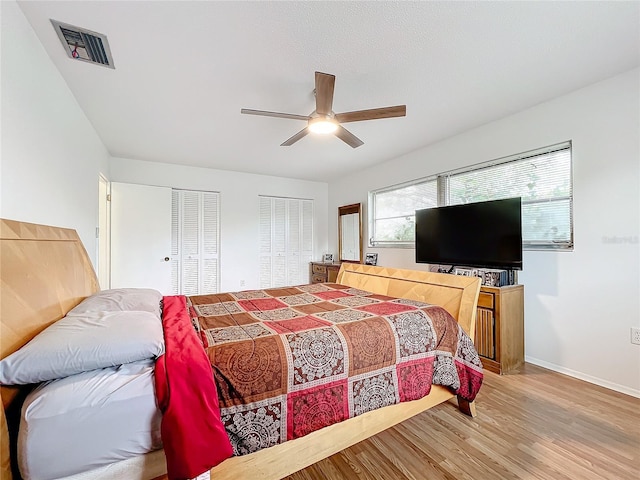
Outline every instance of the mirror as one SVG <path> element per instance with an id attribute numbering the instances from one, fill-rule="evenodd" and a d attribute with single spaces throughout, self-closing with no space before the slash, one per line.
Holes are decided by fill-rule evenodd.
<path id="1" fill-rule="evenodd" d="M 339 242 L 338 261 L 362 263 L 362 209 L 360 203 L 338 207 L 338 232 Z"/>

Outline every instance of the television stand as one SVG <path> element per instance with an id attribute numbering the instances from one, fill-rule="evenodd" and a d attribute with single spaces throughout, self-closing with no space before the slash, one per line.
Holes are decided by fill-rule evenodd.
<path id="1" fill-rule="evenodd" d="M 524 285 L 513 285 L 498 287 L 482 285 L 480 291 L 478 302 L 475 337 L 475 345 L 485 369 L 494 373 L 503 374 L 515 373 L 524 363 Z"/>

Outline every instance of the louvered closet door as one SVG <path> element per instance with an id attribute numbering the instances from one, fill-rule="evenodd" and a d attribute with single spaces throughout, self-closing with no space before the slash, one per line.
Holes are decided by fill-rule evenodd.
<path id="1" fill-rule="evenodd" d="M 286 199 L 278 198 L 273 198 L 273 208 L 272 227 L 273 231 L 272 258 L 271 287 L 287 286 L 287 271 L 286 267 L 287 255 L 287 247 L 286 243 L 287 231 L 287 208 Z"/>
<path id="2" fill-rule="evenodd" d="M 202 249 L 201 276 L 201 293 L 217 293 L 219 290 L 219 194 L 206 192 L 202 196 L 202 228 L 203 232 Z"/>
<path id="3" fill-rule="evenodd" d="M 301 244 L 301 217 L 300 200 L 291 199 L 287 201 L 288 211 L 288 220 L 287 231 L 288 235 L 287 264 L 287 279 L 291 285 L 299 283 L 301 266 L 300 264 Z"/>
<path id="4" fill-rule="evenodd" d="M 313 204 L 311 200 L 306 200 L 270 197 L 260 197 L 260 288 L 276 287 L 308 283 L 308 266 L 313 254 L 312 230 L 313 220 Z"/>
<path id="5" fill-rule="evenodd" d="M 268 197 L 259 197 L 259 248 L 260 252 L 259 265 L 259 284 L 260 288 L 267 288 L 271 287 L 272 255 L 272 198 Z"/>
<path id="6" fill-rule="evenodd" d="M 300 264 L 299 283 L 309 283 L 309 265 L 313 258 L 313 201 L 309 200 L 301 200 L 301 251 L 299 260 Z"/>
<path id="7" fill-rule="evenodd" d="M 210 192 L 173 190 L 172 207 L 172 284 L 176 294 L 192 295 L 214 293 L 219 291 L 219 194 Z"/>
<path id="8" fill-rule="evenodd" d="M 199 273 L 200 253 L 200 229 L 199 231 L 200 196 L 198 192 L 182 191 L 180 193 L 182 197 L 181 212 L 180 260 L 181 264 L 180 273 L 180 293 L 186 295 L 194 295 L 199 293 L 200 277 Z"/>

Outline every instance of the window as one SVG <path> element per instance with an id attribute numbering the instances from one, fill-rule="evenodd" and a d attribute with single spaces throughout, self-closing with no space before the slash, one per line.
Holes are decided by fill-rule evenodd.
<path id="1" fill-rule="evenodd" d="M 370 246 L 384 246 L 413 247 L 415 234 L 414 211 L 418 209 L 500 199 L 520 196 L 522 200 L 523 249 L 573 249 L 571 153 L 571 142 L 561 144 L 493 161 L 454 171 L 442 173 L 433 177 L 375 191 L 369 194 L 370 228 Z"/>
<path id="2" fill-rule="evenodd" d="M 415 210 L 437 206 L 437 178 L 434 177 L 370 193 L 369 205 L 372 222 L 370 241 L 370 246 L 386 246 L 413 245 L 415 234 Z"/>

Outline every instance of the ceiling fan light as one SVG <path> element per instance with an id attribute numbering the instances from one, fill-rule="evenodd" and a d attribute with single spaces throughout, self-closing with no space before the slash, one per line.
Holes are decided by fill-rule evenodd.
<path id="1" fill-rule="evenodd" d="M 312 133 L 323 134 L 327 134 L 334 133 L 338 127 L 338 123 L 334 120 L 326 118 L 316 118 L 310 120 L 308 128 Z"/>

